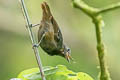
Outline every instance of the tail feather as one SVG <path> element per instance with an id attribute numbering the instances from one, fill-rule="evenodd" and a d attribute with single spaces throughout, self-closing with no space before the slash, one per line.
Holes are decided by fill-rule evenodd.
<path id="1" fill-rule="evenodd" d="M 41 5 L 41 6 L 43 13 L 43 20 L 49 20 L 52 15 L 49 7 L 47 3 L 45 2 L 44 1 Z"/>

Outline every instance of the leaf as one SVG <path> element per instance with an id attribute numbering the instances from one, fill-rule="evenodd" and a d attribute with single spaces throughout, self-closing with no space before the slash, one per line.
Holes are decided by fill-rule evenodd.
<path id="1" fill-rule="evenodd" d="M 62 65 L 59 65 L 55 67 L 45 67 L 43 68 L 45 75 L 46 79 L 49 80 L 95 80 L 87 74 L 82 72 L 80 72 L 76 73 L 72 71 L 67 69 L 66 67 Z M 39 72 L 39 68 L 33 68 L 31 69 L 25 70 L 21 72 L 18 76 L 18 78 L 21 78 L 23 80 L 41 80 L 41 77 Z"/>

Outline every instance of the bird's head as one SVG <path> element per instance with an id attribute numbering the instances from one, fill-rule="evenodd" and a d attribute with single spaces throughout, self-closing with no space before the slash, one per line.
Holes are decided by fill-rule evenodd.
<path id="1" fill-rule="evenodd" d="M 60 51 L 61 52 L 61 56 L 62 56 L 66 59 L 67 59 L 68 62 L 71 62 L 69 61 L 73 59 L 72 58 L 70 54 L 71 54 L 71 49 L 65 45 L 64 46 Z"/>

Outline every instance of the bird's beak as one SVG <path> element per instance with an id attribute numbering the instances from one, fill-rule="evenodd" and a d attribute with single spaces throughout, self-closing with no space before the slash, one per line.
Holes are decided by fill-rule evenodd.
<path id="1" fill-rule="evenodd" d="M 69 63 L 70 61 L 72 58 L 73 57 L 71 57 L 69 52 L 66 52 L 65 57 Z"/>

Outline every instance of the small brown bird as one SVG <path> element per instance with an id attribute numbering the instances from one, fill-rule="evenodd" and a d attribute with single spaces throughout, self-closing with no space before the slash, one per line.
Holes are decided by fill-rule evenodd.
<path id="1" fill-rule="evenodd" d="M 52 56 L 57 55 L 61 56 L 65 58 L 69 61 L 71 60 L 69 59 L 72 59 L 70 55 L 70 48 L 69 48 L 63 43 L 63 39 L 61 31 L 57 23 L 52 15 L 49 7 L 47 3 L 45 2 L 44 1 L 41 5 L 42 11 L 43 11 L 43 15 L 40 25 L 38 33 L 38 41 L 41 48 L 47 53 Z"/>

